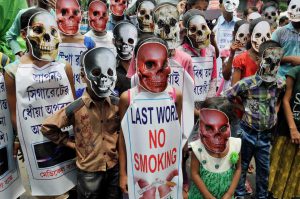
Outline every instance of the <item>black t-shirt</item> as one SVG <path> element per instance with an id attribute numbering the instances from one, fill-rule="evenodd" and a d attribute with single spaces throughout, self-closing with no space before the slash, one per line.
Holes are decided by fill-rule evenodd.
<path id="1" fill-rule="evenodd" d="M 126 77 L 127 73 L 127 72 L 123 66 L 122 67 L 120 60 L 117 69 L 116 68 L 117 73 L 117 80 L 116 84 L 115 89 L 114 89 L 119 98 L 121 95 L 121 94 L 131 88 L 131 79 Z"/>

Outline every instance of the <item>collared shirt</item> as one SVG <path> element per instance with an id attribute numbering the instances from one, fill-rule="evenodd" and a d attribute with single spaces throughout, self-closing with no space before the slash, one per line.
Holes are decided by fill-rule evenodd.
<path id="1" fill-rule="evenodd" d="M 272 35 L 272 40 L 276 41 L 280 44 L 284 51 L 284 56 L 300 56 L 300 32 L 299 32 L 293 27 L 292 23 L 289 23 L 289 24 L 276 30 Z M 285 79 L 285 76 L 287 73 L 293 66 L 288 63 L 287 64 L 283 64 L 279 67 L 278 74 L 279 77 Z"/>
<path id="2" fill-rule="evenodd" d="M 278 98 L 283 91 L 285 87 L 285 81 L 278 78 L 276 82 L 270 84 L 266 84 L 258 75 L 254 75 L 243 79 L 238 82 L 231 88 L 224 92 L 224 94 L 229 100 L 233 100 L 236 97 L 241 96 L 245 111 L 242 120 L 242 122 L 251 128 L 259 131 L 263 131 L 272 128 L 276 124 L 277 120 L 277 114 L 275 110 Z"/>
<path id="3" fill-rule="evenodd" d="M 74 110 L 73 113 L 74 118 L 67 118 L 66 109 L 68 106 L 60 110 L 45 120 L 41 128 L 42 133 L 50 140 L 57 144 L 66 144 L 69 139 L 70 139 L 68 133 L 62 132 L 61 128 L 67 127 L 73 125 L 75 140 L 77 158 L 76 163 L 79 169 L 90 172 L 105 171 L 115 166 L 118 162 L 117 142 L 118 138 L 118 132 L 120 128 L 120 118 L 118 114 L 118 106 L 113 104 L 109 97 L 106 98 L 102 101 L 93 101 L 89 94 L 85 91 L 82 98 L 84 105 Z"/>

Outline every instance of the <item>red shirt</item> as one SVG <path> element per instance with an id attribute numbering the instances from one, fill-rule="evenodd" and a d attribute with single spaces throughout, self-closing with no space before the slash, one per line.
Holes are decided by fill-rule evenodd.
<path id="1" fill-rule="evenodd" d="M 236 56 L 233 61 L 233 68 L 236 69 L 240 69 L 241 71 L 241 79 L 251 76 L 255 74 L 259 68 L 255 61 L 251 58 L 249 53 L 247 52 L 249 51 L 246 51 L 242 53 L 241 54 Z"/>

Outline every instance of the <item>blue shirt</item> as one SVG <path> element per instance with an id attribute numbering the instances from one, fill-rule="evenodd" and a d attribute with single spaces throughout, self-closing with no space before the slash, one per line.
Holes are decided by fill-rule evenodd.
<path id="1" fill-rule="evenodd" d="M 272 40 L 276 41 L 280 44 L 284 51 L 284 56 L 300 56 L 300 32 L 299 32 L 293 27 L 292 23 L 289 23 L 289 24 L 283 27 L 276 30 L 272 35 Z M 279 68 L 277 75 L 280 77 L 285 79 L 285 76 L 289 70 L 293 67 L 291 64 L 287 63 L 286 64 L 282 64 Z"/>

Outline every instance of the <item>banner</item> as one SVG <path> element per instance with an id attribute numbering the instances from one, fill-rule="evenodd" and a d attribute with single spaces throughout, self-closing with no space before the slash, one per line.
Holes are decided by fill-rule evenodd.
<path id="1" fill-rule="evenodd" d="M 65 72 L 65 65 L 61 63 L 53 62 L 39 68 L 31 64 L 20 64 L 16 73 L 17 121 L 19 137 L 23 153 L 31 187 L 32 195 L 36 196 L 51 195 L 60 195 L 66 192 L 76 185 L 76 167 L 74 159 L 76 156 L 75 151 L 67 147 L 57 145 L 50 141 L 40 132 L 40 128 L 43 121 L 58 110 L 66 106 L 73 101 L 71 87 Z M 71 131 L 71 127 L 64 129 Z"/>
<path id="2" fill-rule="evenodd" d="M 182 138 L 181 130 L 175 104 L 168 91 L 161 93 L 155 94 L 148 92 L 143 92 L 137 93 L 137 86 L 130 90 L 131 103 L 121 123 L 126 145 L 127 157 L 128 192 L 131 199 L 138 199 L 142 197 L 147 198 L 165 198 L 182 199 L 182 174 L 181 170 Z"/>
<path id="3" fill-rule="evenodd" d="M 14 139 L 10 116 L 7 103 L 6 92 L 4 81 L 4 76 L 0 72 L 0 198 L 11 198 L 13 199 L 19 197 L 25 190 L 22 185 L 20 174 L 16 159 L 13 158 L 13 145 Z"/>
<path id="4" fill-rule="evenodd" d="M 194 90 L 194 97 L 195 102 L 200 102 L 205 100 L 209 90 L 211 78 L 213 67 L 213 57 L 192 57 L 194 74 L 195 85 Z"/>
<path id="5" fill-rule="evenodd" d="M 59 46 L 59 54 L 58 54 L 61 59 L 65 60 L 71 64 L 73 72 L 73 77 L 75 85 L 76 95 L 77 97 L 81 97 L 83 93 L 86 86 L 82 81 L 80 77 L 80 55 L 87 50 L 87 49 L 84 44 L 76 43 L 60 43 Z"/>

